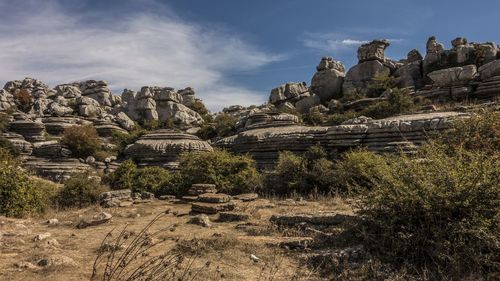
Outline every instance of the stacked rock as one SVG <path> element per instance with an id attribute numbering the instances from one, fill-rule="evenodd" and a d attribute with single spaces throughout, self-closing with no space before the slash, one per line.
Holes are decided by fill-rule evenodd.
<path id="1" fill-rule="evenodd" d="M 193 184 L 189 190 L 188 189 L 188 194 L 191 196 L 198 196 L 202 194 L 206 194 L 210 193 L 214 194 L 217 193 L 217 190 L 215 185 L 213 184 Z"/>
<path id="2" fill-rule="evenodd" d="M 216 214 L 220 212 L 229 211 L 233 210 L 235 207 L 235 203 L 231 201 L 232 197 L 228 195 L 220 193 L 214 194 L 216 193 L 206 193 L 198 196 L 197 202 L 191 203 L 192 207 L 192 212 L 195 213 Z"/>

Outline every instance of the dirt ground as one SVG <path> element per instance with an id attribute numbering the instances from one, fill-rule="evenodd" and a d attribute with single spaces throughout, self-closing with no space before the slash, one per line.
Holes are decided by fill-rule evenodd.
<path id="1" fill-rule="evenodd" d="M 210 215 L 211 227 L 206 227 L 187 223 L 190 218 L 190 205 L 158 200 L 123 207 L 103 208 L 95 206 L 84 209 L 57 212 L 53 211 L 41 218 L 19 219 L 0 217 L 0 280 L 90 280 L 94 262 L 102 241 L 109 232 L 113 230 L 110 240 L 117 236 L 126 225 L 129 233 L 137 233 L 158 214 L 170 210 L 169 214 L 164 216 L 151 227 L 150 232 L 160 231 L 158 236 L 163 242 L 154 248 L 152 255 L 164 253 L 174 248 L 193 260 L 191 271 L 197 273 L 185 280 L 322 280 L 313 271 L 300 263 L 299 254 L 279 246 L 281 242 L 300 238 L 278 231 L 270 224 L 269 219 L 273 214 L 328 212 L 337 212 L 345 214 L 352 214 L 351 208 L 344 201 L 332 199 L 312 201 L 296 200 L 259 199 L 252 202 L 240 202 L 236 210 L 250 215 L 250 220 L 246 222 L 217 222 L 218 215 Z M 74 226 L 83 219 L 89 218 L 103 211 L 113 214 L 112 220 L 104 224 L 79 229 Z M 50 219 L 58 219 L 58 224 L 46 223 Z M 35 239 L 40 233 L 42 240 Z"/>

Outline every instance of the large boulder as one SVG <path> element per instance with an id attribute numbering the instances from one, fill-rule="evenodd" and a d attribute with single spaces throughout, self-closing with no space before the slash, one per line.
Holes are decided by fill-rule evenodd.
<path id="1" fill-rule="evenodd" d="M 320 104 L 321 104 L 321 100 L 319 96 L 317 95 L 313 95 L 298 101 L 295 105 L 297 111 L 303 114 L 309 112 L 309 109 Z"/>
<path id="2" fill-rule="evenodd" d="M 343 86 L 343 92 L 344 94 L 355 89 L 358 89 L 365 92 L 367 91 L 369 85 L 373 82 L 373 78 L 379 75 L 385 76 L 389 76 L 391 72 L 389 67 L 385 66 L 384 64 L 377 60 L 363 62 L 351 68 L 346 74 Z"/>
<path id="3" fill-rule="evenodd" d="M 411 87 L 420 88 L 423 84 L 422 77 L 423 79 L 422 68 L 422 61 L 423 59 L 421 55 L 418 50 L 414 49 L 407 54 L 407 59 L 405 64 L 396 69 L 393 75 L 396 79 L 396 82 L 399 87 L 403 88 L 407 87 Z"/>
<path id="4" fill-rule="evenodd" d="M 123 128 L 129 131 L 133 129 L 135 127 L 135 123 L 134 122 L 127 114 L 123 112 L 119 112 L 116 116 L 116 122 Z"/>
<path id="5" fill-rule="evenodd" d="M 193 110 L 182 104 L 171 101 L 165 102 L 158 102 L 156 109 L 158 113 L 158 119 L 161 121 L 173 120 L 175 124 L 186 126 L 190 126 L 201 125 L 204 121 L 201 115 Z"/>
<path id="6" fill-rule="evenodd" d="M 485 80 L 492 77 L 500 75 L 500 60 L 495 60 L 480 67 L 479 67 L 478 71 L 482 80 Z"/>
<path id="7" fill-rule="evenodd" d="M 359 62 L 363 62 L 367 61 L 376 60 L 383 62 L 385 61 L 385 50 L 390 44 L 388 40 L 378 40 L 378 39 L 362 45 L 358 48 L 358 50 L 357 54 Z"/>
<path id="8" fill-rule="evenodd" d="M 317 67 L 317 71 L 313 77 L 311 81 L 311 91 L 319 96 L 322 101 L 326 101 L 330 100 L 334 98 L 340 98 L 342 95 L 342 85 L 344 81 L 345 73 L 345 69 L 342 63 L 338 61 L 334 61 L 331 57 L 323 57 L 321 61 Z"/>
<path id="9" fill-rule="evenodd" d="M 440 86 L 449 86 L 466 83 L 473 79 L 477 76 L 477 68 L 474 64 L 462 67 L 456 67 L 434 71 L 426 75 L 434 82 L 435 85 Z"/>
<path id="10" fill-rule="evenodd" d="M 285 101 L 294 99 L 307 92 L 309 92 L 305 82 L 299 83 L 289 82 L 271 90 L 269 101 L 272 104 L 277 104 Z"/>

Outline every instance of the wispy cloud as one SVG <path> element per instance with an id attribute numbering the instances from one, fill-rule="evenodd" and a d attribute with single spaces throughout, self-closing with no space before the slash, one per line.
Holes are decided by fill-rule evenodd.
<path id="1" fill-rule="evenodd" d="M 282 55 L 271 54 L 261 50 L 229 31 L 219 28 L 209 28 L 179 19 L 174 12 L 160 15 L 148 9 L 126 15 L 122 18 L 111 21 L 90 21 L 86 14 L 76 14 L 65 9 L 55 0 L 46 1 L 17 1 L 12 4 L 0 4 L 0 9 L 12 11 L 8 17 L 0 17 L 0 66 L 0 81 L 19 79 L 29 76 L 40 79 L 53 86 L 57 84 L 88 79 L 106 79 L 112 89 L 119 91 L 124 88 L 136 89 L 144 85 L 170 86 L 177 88 L 192 86 L 213 111 L 232 104 L 258 104 L 266 99 L 261 93 L 230 82 L 225 76 L 234 72 L 243 71 L 255 71 L 271 63 L 284 59 Z M 149 0 L 142 3 L 145 5 L 159 3 Z"/>
<path id="2" fill-rule="evenodd" d="M 353 50 L 357 49 L 361 45 L 369 42 L 375 38 L 369 38 L 359 39 L 357 36 L 351 35 L 350 36 L 346 35 L 331 33 L 305 33 L 300 40 L 303 44 L 306 47 L 323 51 L 328 52 L 341 52 Z M 398 38 L 393 39 L 388 39 L 391 43 L 395 43 L 404 41 L 404 39 Z"/>

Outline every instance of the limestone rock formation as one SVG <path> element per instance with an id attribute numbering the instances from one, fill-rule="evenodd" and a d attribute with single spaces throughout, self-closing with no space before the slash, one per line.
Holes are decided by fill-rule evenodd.
<path id="1" fill-rule="evenodd" d="M 373 83 L 373 78 L 378 75 L 383 76 L 389 76 L 391 73 L 391 69 L 378 60 L 372 60 L 360 63 L 353 67 L 347 72 L 343 86 L 343 90 L 344 94 L 350 91 L 357 89 L 363 92 L 366 92 L 369 86 L 369 85 Z"/>
<path id="2" fill-rule="evenodd" d="M 291 126 L 263 128 L 244 131 L 236 135 L 222 139 L 214 144 L 218 147 L 225 148 L 239 154 L 249 153 L 256 162 L 260 169 L 272 168 L 278 159 L 279 152 L 285 150 L 300 154 L 304 153 L 310 146 L 319 144 L 327 149 L 332 156 L 337 156 L 348 149 L 363 146 L 372 151 L 385 152 L 404 150 L 410 152 L 433 132 L 448 128 L 453 118 L 458 118 L 467 115 L 459 112 L 439 112 L 441 113 L 407 115 L 377 120 L 362 118 L 338 126 L 328 127 L 321 127 Z"/>
<path id="3" fill-rule="evenodd" d="M 378 39 L 365 44 L 363 44 L 358 48 L 357 55 L 359 62 L 362 62 L 374 60 L 378 60 L 382 62 L 384 62 L 386 58 L 385 57 L 385 50 L 390 44 L 388 40 L 382 39 L 378 40 Z"/>
<path id="4" fill-rule="evenodd" d="M 201 140 L 195 136 L 179 132 L 168 130 L 158 130 L 145 135 L 140 138 L 133 144 L 128 146 L 125 151 L 125 155 L 130 158 L 135 159 L 139 165 L 146 166 L 160 166 L 175 169 L 178 165 L 178 157 L 183 152 L 193 151 L 196 152 L 211 151 L 212 149 L 209 143 Z"/>
<path id="5" fill-rule="evenodd" d="M 333 98 L 340 98 L 342 95 L 342 85 L 344 81 L 345 73 L 345 69 L 343 64 L 339 61 L 335 61 L 330 57 L 323 57 L 321 61 L 317 67 L 317 71 L 314 75 L 311 81 L 311 91 L 319 96 L 322 101 L 327 101 Z"/>
<path id="6" fill-rule="evenodd" d="M 269 101 L 272 104 L 277 104 L 282 103 L 288 101 L 298 100 L 302 96 L 306 94 L 308 95 L 308 89 L 305 82 L 297 83 L 289 82 L 271 90 Z"/>

